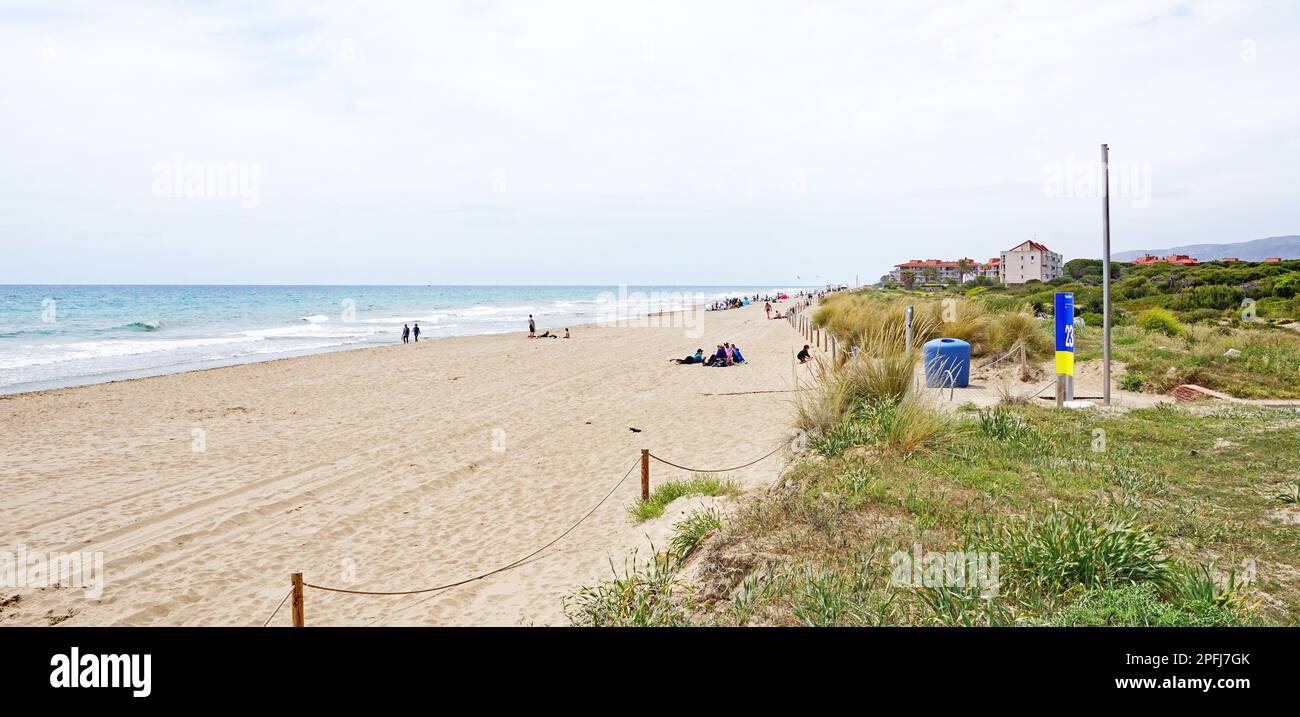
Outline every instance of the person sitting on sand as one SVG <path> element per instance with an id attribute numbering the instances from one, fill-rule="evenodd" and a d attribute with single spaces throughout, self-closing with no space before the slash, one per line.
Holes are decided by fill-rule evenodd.
<path id="1" fill-rule="evenodd" d="M 564 339 L 568 339 L 571 338 L 570 332 L 569 328 L 565 327 L 565 333 L 563 337 Z"/>
<path id="2" fill-rule="evenodd" d="M 734 363 L 734 352 L 733 348 L 729 342 L 724 342 L 725 356 L 725 364 L 723 365 L 729 366 Z"/>
<path id="3" fill-rule="evenodd" d="M 715 353 L 705 361 L 705 366 L 723 366 L 726 358 L 725 349 L 722 344 L 718 344 Z"/>
<path id="4" fill-rule="evenodd" d="M 745 359 L 742 354 L 740 350 L 736 345 L 732 344 L 731 348 L 732 350 L 732 355 L 734 363 L 739 364 L 745 363 Z"/>
<path id="5" fill-rule="evenodd" d="M 797 358 L 801 364 L 809 361 L 811 357 L 809 350 L 809 345 L 804 345 L 801 351 L 797 354 Z"/>

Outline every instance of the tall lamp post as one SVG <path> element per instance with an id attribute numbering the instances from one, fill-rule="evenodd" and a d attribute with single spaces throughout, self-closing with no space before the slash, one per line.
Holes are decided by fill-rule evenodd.
<path id="1" fill-rule="evenodd" d="M 1111 406 L 1111 310 L 1110 295 L 1111 273 L 1109 193 L 1109 151 L 1108 144 L 1101 144 L 1101 155 L 1103 166 L 1103 190 L 1102 194 L 1103 228 L 1103 337 L 1104 344 L 1103 351 L 1103 393 L 1104 405 Z"/>

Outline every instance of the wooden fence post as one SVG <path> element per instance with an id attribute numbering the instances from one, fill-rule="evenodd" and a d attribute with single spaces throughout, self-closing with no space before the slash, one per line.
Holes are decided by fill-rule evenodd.
<path id="1" fill-rule="evenodd" d="M 291 574 L 292 592 L 292 625 L 296 628 L 300 628 L 305 626 L 304 610 L 303 575 L 300 571 Z"/>
<path id="2" fill-rule="evenodd" d="M 641 454 L 641 494 L 642 500 L 648 500 L 650 495 L 649 486 L 649 461 L 650 457 L 648 449 L 642 449 Z"/>

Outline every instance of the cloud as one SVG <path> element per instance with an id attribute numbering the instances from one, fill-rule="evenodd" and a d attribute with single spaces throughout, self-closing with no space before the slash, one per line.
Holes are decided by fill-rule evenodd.
<path id="1" fill-rule="evenodd" d="M 1071 4 L 1027 2 L 604 2 L 505 0 L 498 2 L 163 2 L 128 6 L 86 2 L 18 3 L 0 11 L 0 121 L 1 249 L 20 249 L 29 262 L 0 271 L 1 281 L 117 281 L 140 272 L 124 253 L 148 250 L 155 271 L 192 274 L 195 250 L 210 253 L 197 280 L 240 280 L 254 264 L 264 280 L 400 281 L 418 273 L 418 281 L 600 281 L 643 271 L 646 242 L 674 247 L 695 274 L 680 280 L 782 280 L 796 251 L 808 274 L 881 273 L 904 241 L 926 255 L 989 254 L 1035 232 L 1069 255 L 1094 251 L 1095 205 L 1043 197 L 1041 179 L 1046 164 L 1093 156 L 1108 141 L 1115 157 L 1152 165 L 1152 207 L 1116 217 L 1116 247 L 1218 240 L 1226 228 L 1236 236 L 1296 231 L 1294 144 L 1300 111 L 1288 93 L 1300 56 L 1291 39 L 1300 27 L 1300 12 L 1284 3 L 1143 0 Z M 255 210 L 152 196 L 151 167 L 179 156 L 202 162 L 254 162 L 262 169 L 261 201 Z M 485 242 L 542 276 L 492 273 L 525 269 L 473 261 Z M 378 236 L 383 249 L 412 258 L 420 267 L 406 272 L 387 257 L 369 258 Z M 86 265 L 42 259 L 41 246 L 80 252 Z M 599 266 L 559 255 L 584 236 Z M 672 263 L 634 280 L 677 281 Z M 319 231 L 310 266 L 294 254 L 311 243 Z"/>

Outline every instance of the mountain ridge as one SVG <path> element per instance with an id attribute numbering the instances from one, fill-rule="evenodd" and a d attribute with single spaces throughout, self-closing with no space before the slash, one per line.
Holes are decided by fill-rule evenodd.
<path id="1" fill-rule="evenodd" d="M 1128 262 L 1147 254 L 1163 257 L 1172 254 L 1185 254 L 1202 261 L 1210 261 L 1228 257 L 1232 257 L 1245 261 L 1259 261 L 1269 257 L 1279 257 L 1283 259 L 1300 259 L 1300 235 L 1285 235 L 1234 243 L 1185 245 L 1162 249 L 1149 249 L 1114 252 L 1111 257 L 1113 261 Z"/>

